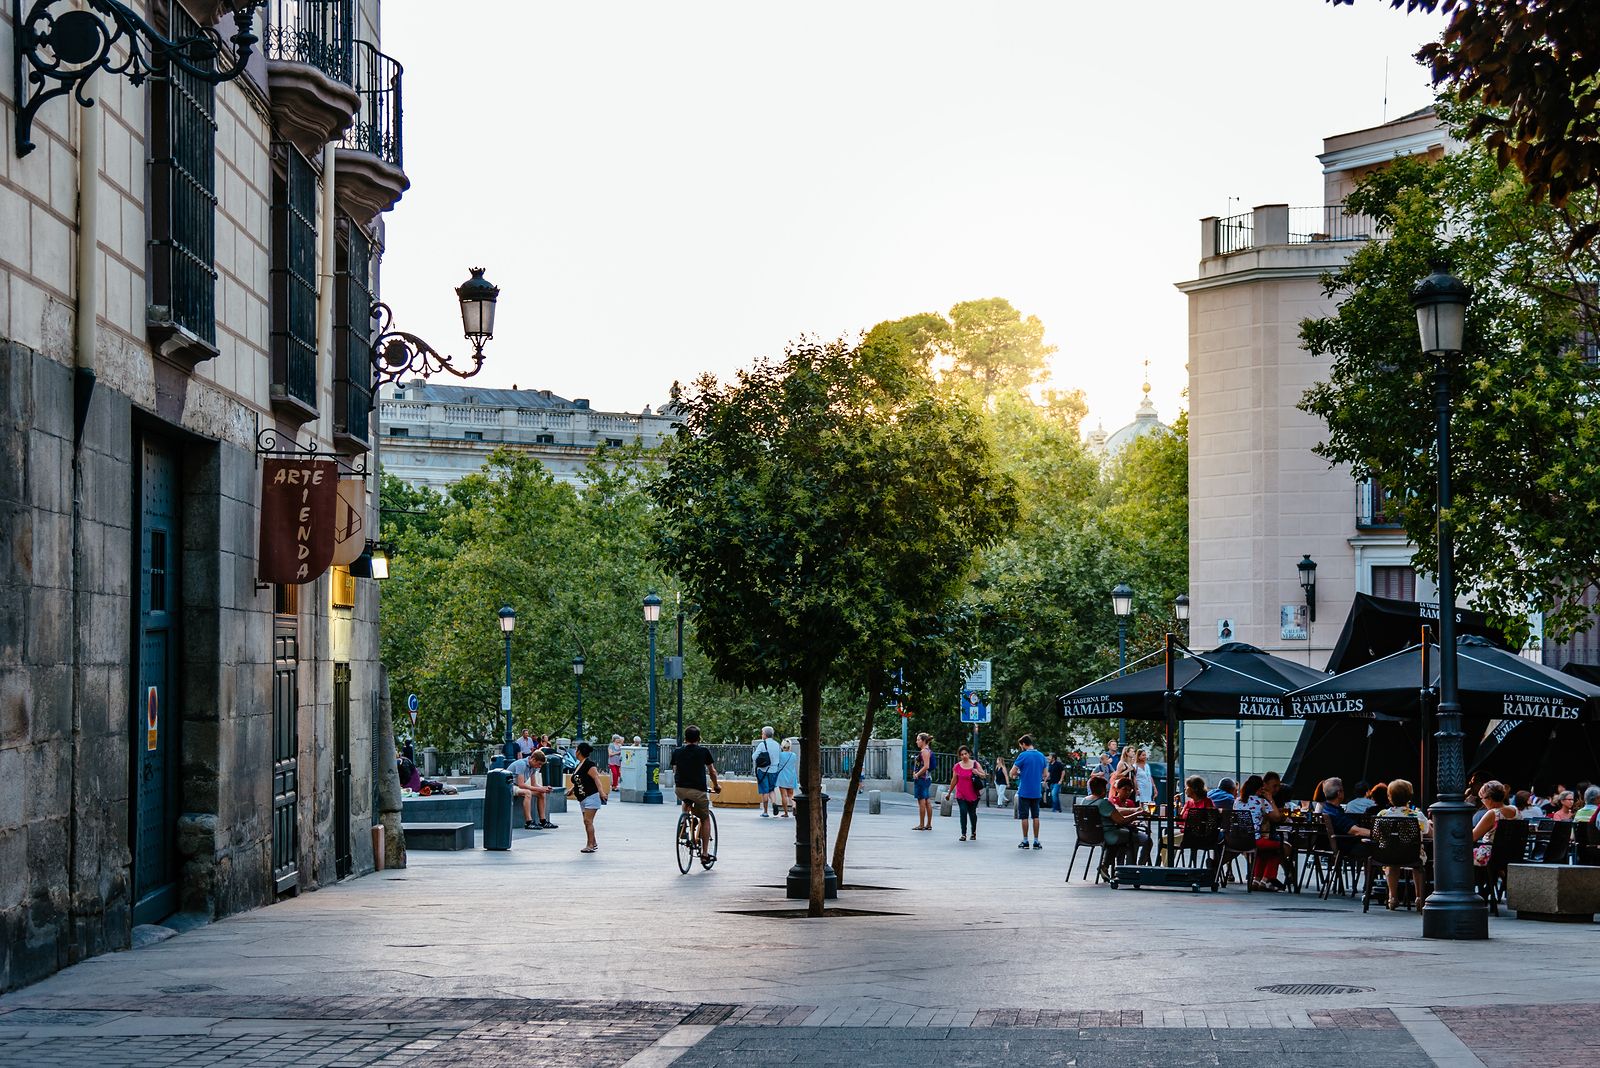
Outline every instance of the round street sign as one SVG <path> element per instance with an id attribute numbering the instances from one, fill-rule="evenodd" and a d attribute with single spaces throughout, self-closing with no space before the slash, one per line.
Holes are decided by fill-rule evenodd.
<path id="1" fill-rule="evenodd" d="M 406 704 L 407 710 L 414 715 L 419 711 L 419 698 L 417 694 L 412 693 L 407 696 Z"/>

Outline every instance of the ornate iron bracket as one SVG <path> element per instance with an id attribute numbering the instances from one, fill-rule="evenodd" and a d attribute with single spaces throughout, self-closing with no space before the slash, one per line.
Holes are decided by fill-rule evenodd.
<path id="1" fill-rule="evenodd" d="M 302 446 L 293 436 L 285 438 L 276 427 L 265 427 L 258 432 L 255 449 L 258 461 L 265 457 L 332 460 L 338 463 L 341 476 L 368 478 L 369 472 L 366 453 L 355 460 L 345 454 L 319 450 L 313 442 Z"/>
<path id="2" fill-rule="evenodd" d="M 473 362 L 470 370 L 459 369 L 452 364 L 451 357 L 441 354 L 423 339 L 407 331 L 392 329 L 393 312 L 386 303 L 379 302 L 372 305 L 371 316 L 376 323 L 377 335 L 371 346 L 371 360 L 373 371 L 373 392 L 382 384 L 395 382 L 409 373 L 426 378 L 442 370 L 463 379 L 472 377 L 480 371 L 484 362 L 483 343 L 475 340 Z"/>
<path id="3" fill-rule="evenodd" d="M 236 30 L 227 40 L 234 50 L 228 67 L 217 68 L 216 61 L 225 54 L 223 36 L 216 28 L 205 28 L 200 34 L 176 39 L 165 37 L 137 13 L 118 0 L 84 0 L 90 10 L 71 7 L 73 0 L 36 0 L 24 15 L 25 0 L 13 0 L 16 96 L 15 143 L 18 157 L 27 156 L 35 147 L 30 134 L 34 116 L 50 100 L 70 94 L 84 107 L 92 107 L 95 99 L 87 95 L 88 80 L 97 71 L 123 75 L 136 87 L 169 64 L 214 85 L 229 81 L 241 75 L 258 39 L 254 31 L 255 10 L 266 0 L 236 0 Z"/>

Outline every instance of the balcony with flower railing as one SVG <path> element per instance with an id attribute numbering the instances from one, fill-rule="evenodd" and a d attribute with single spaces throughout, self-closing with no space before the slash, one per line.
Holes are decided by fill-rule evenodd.
<path id="1" fill-rule="evenodd" d="M 352 0 L 269 0 L 261 44 L 267 66 L 269 98 L 274 124 L 307 158 L 316 158 L 328 142 L 339 138 L 349 126 L 359 101 L 352 83 Z"/>
<path id="2" fill-rule="evenodd" d="M 352 214 L 366 222 L 393 207 L 410 184 L 403 169 L 402 65 L 366 41 L 355 41 L 352 50 L 352 83 L 359 99 L 354 119 L 337 148 L 336 187 Z"/>

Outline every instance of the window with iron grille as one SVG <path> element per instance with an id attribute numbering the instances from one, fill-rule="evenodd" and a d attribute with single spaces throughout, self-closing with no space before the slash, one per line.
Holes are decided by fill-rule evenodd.
<path id="1" fill-rule="evenodd" d="M 310 411 L 316 411 L 317 293 L 316 263 L 317 247 L 316 222 L 317 184 L 310 162 L 292 144 L 275 141 L 272 217 L 272 343 L 274 398 L 288 397 Z"/>
<path id="2" fill-rule="evenodd" d="M 373 249 L 367 234 L 355 221 L 346 216 L 340 219 L 337 264 L 334 397 L 336 431 L 364 445 L 370 441 L 369 425 L 372 405 L 371 318 L 372 295 L 371 288 Z"/>
<path id="3" fill-rule="evenodd" d="M 151 265 L 151 322 L 170 335 L 177 327 L 213 347 L 216 340 L 215 305 L 216 271 L 214 265 L 216 196 L 215 191 L 215 87 L 175 66 L 152 81 L 149 177 L 149 197 Z M 168 11 L 168 29 L 174 38 L 199 34 L 197 23 L 175 2 Z"/>

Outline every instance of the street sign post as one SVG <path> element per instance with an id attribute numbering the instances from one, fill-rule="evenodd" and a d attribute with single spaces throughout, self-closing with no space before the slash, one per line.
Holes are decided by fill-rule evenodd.
<path id="1" fill-rule="evenodd" d="M 993 689 L 992 680 L 992 660 L 982 660 L 971 666 L 964 688 L 967 691 L 986 693 Z"/>
<path id="2" fill-rule="evenodd" d="M 407 695 L 406 705 L 410 720 L 413 738 L 415 736 L 418 721 L 420 706 L 418 694 L 412 693 Z"/>
<path id="3" fill-rule="evenodd" d="M 969 689 L 963 692 L 960 711 L 961 722 L 972 724 L 985 724 L 990 722 L 991 716 L 991 710 L 986 695 Z"/>

